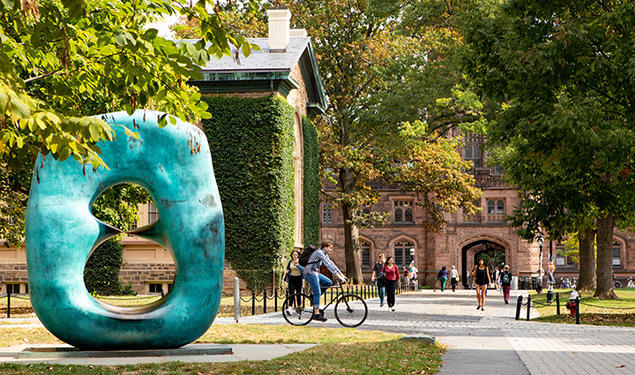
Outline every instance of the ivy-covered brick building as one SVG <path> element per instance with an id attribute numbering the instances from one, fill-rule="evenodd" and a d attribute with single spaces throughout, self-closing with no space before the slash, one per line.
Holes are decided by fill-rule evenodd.
<path id="1" fill-rule="evenodd" d="M 200 125 L 207 135 L 211 150 L 216 180 L 219 186 L 226 225 L 226 257 L 225 288 L 231 289 L 235 269 L 243 279 L 264 283 L 272 281 L 271 272 L 255 272 L 251 270 L 271 270 L 280 267 L 282 257 L 287 257 L 293 248 L 303 248 L 306 243 L 316 243 L 319 239 L 319 196 L 317 132 L 310 120 L 317 114 L 323 113 L 327 104 L 311 41 L 304 30 L 290 30 L 289 25 L 291 14 L 287 9 L 273 9 L 268 11 L 269 23 L 269 38 L 249 38 L 251 43 L 258 45 L 261 50 L 253 50 L 248 57 L 212 59 L 202 70 L 202 80 L 189 82 L 198 87 L 208 104 L 212 119 L 203 121 Z M 129 237 L 124 240 L 124 262 L 120 275 L 124 281 L 132 281 L 134 289 L 139 292 L 167 291 L 174 276 L 174 265 L 168 251 L 149 241 Z M 141 208 L 141 226 L 156 219 L 156 209 L 152 203 Z"/>

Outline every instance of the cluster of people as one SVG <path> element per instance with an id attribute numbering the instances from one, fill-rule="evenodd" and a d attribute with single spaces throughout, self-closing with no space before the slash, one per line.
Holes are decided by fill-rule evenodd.
<path id="1" fill-rule="evenodd" d="M 380 301 L 380 307 L 384 307 L 384 300 L 386 300 L 388 307 L 391 311 L 395 311 L 395 290 L 400 286 L 401 280 L 400 272 L 398 267 L 394 262 L 394 258 L 390 256 L 386 258 L 385 254 L 381 253 L 377 256 L 377 260 L 373 267 L 373 271 L 371 277 L 371 281 L 374 282 L 377 287 Z"/>
<path id="2" fill-rule="evenodd" d="M 320 297 L 324 290 L 332 285 L 332 280 L 320 273 L 320 268 L 325 267 L 333 276 L 341 281 L 346 283 L 346 277 L 329 258 L 334 245 L 331 241 L 323 241 L 318 248 L 310 246 L 301 253 L 295 249 L 291 254 L 292 259 L 288 262 L 285 279 L 288 283 L 288 294 L 297 294 L 297 304 L 299 304 L 302 291 L 303 280 L 306 280 L 312 289 L 313 295 L 314 320 L 323 322 L 327 320 L 320 309 Z M 488 286 L 494 283 L 497 290 L 502 292 L 505 304 L 509 303 L 512 276 L 508 264 L 501 269 L 497 266 L 492 274 L 485 260 L 480 258 L 471 273 L 472 286 L 476 291 L 477 303 L 477 310 L 484 311 L 485 301 Z M 401 286 L 401 278 L 399 268 L 395 263 L 393 257 L 380 252 L 373 267 L 371 279 L 377 287 L 380 307 L 384 306 L 385 300 L 390 311 L 395 311 L 395 290 Z M 449 278 L 453 293 L 455 292 L 459 281 L 459 273 L 453 264 L 448 271 L 445 265 L 438 273 L 437 278 L 440 282 L 441 292 L 445 291 L 446 284 Z M 417 271 L 413 261 L 405 272 L 406 281 L 416 279 Z"/>
<path id="3" fill-rule="evenodd" d="M 477 310 L 484 311 L 485 299 L 488 286 L 494 283 L 496 289 L 503 294 L 505 304 L 509 303 L 512 276 L 510 270 L 509 265 L 505 265 L 502 270 L 497 266 L 492 275 L 486 261 L 481 257 L 470 274 L 472 281 L 472 287 L 476 290 L 477 302 L 478 300 Z M 459 281 L 459 275 L 454 264 L 449 272 L 444 265 L 437 275 L 440 285 L 441 292 L 444 292 L 449 277 L 453 293 Z"/>

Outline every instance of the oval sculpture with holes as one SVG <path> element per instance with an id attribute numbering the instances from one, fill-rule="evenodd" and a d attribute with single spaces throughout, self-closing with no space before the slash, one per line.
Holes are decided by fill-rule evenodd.
<path id="1" fill-rule="evenodd" d="M 103 159 L 110 169 L 86 170 L 76 160 L 59 161 L 40 155 L 36 163 L 26 215 L 26 246 L 29 286 L 33 308 L 43 325 L 61 340 L 81 349 L 147 349 L 180 347 L 197 339 L 211 326 L 219 308 L 222 285 L 224 257 L 224 223 L 219 193 L 214 177 L 210 152 L 205 135 L 195 126 L 177 120 L 176 124 L 159 128 L 158 120 L 162 113 L 137 110 L 132 116 L 122 111 L 101 116 L 112 125 L 117 137 L 114 141 L 100 143 Z M 159 219 L 151 225 L 128 232 L 156 242 L 171 251 L 176 268 L 173 287 L 166 297 L 152 304 L 139 307 L 117 307 L 98 301 L 88 293 L 83 280 L 84 267 L 91 251 L 104 241 L 123 232 L 97 220 L 90 212 L 94 200 L 108 187 L 125 182 L 137 183 L 147 189 L 158 207 Z M 138 132 L 138 138 L 128 136 L 118 124 Z"/>

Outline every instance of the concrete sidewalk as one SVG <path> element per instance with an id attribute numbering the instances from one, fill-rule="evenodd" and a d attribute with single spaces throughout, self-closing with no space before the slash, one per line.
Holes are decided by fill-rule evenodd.
<path id="1" fill-rule="evenodd" d="M 269 360 L 313 347 L 317 344 L 241 344 L 221 345 L 232 349 L 233 354 L 197 355 L 182 355 L 188 348 L 195 350 L 205 347 L 215 346 L 215 344 L 191 344 L 180 349 L 172 350 L 170 354 L 127 357 L 124 353 L 120 356 L 103 356 L 99 353 L 93 355 L 89 352 L 77 353 L 78 356 L 69 357 L 61 353 L 57 355 L 53 353 L 43 353 L 41 357 L 19 358 L 24 349 L 35 347 L 45 349 L 73 348 L 68 345 L 60 344 L 56 345 L 22 345 L 0 349 L 0 363 L 16 363 L 20 364 L 39 363 L 71 365 L 126 365 L 152 363 L 161 363 L 177 361 L 184 362 L 231 362 L 249 360 Z"/>
<path id="2" fill-rule="evenodd" d="M 635 328 L 585 325 L 556 324 L 514 320 L 516 307 L 515 300 L 520 291 L 513 292 L 510 304 L 504 305 L 502 295 L 490 289 L 486 298 L 485 311 L 476 310 L 477 303 L 474 291 L 462 290 L 444 292 L 425 290 L 417 293 L 410 293 L 397 296 L 395 313 L 379 307 L 377 299 L 368 301 L 369 317 L 359 329 L 377 330 L 434 336 L 439 343 L 448 348 L 440 374 L 462 374 L 475 372 L 497 374 L 631 374 L 635 374 Z M 241 323 L 285 324 L 280 312 L 266 315 L 242 318 Z M 312 326 L 340 327 L 330 310 L 325 314 L 329 320 L 324 323 L 311 323 Z M 526 307 L 523 307 L 521 317 L 526 317 Z M 531 319 L 538 314 L 531 309 Z"/>

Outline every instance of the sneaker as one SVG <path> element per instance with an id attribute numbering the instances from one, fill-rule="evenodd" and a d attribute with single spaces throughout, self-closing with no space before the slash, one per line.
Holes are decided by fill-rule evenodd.
<path id="1" fill-rule="evenodd" d="M 391 311 L 394 312 L 395 310 L 395 308 L 391 308 Z"/>
<path id="2" fill-rule="evenodd" d="M 382 303 L 380 303 L 379 307 L 383 307 L 385 305 Z"/>
<path id="3" fill-rule="evenodd" d="M 484 307 L 481 307 L 481 311 L 484 311 Z"/>
<path id="4" fill-rule="evenodd" d="M 323 318 L 324 316 L 324 310 L 319 310 L 319 314 L 320 318 Z"/>
<path id="5" fill-rule="evenodd" d="M 322 316 L 319 315 L 321 314 L 313 314 L 313 318 L 312 319 L 316 321 L 324 322 L 328 319 Z"/>
<path id="6" fill-rule="evenodd" d="M 477 308 L 477 310 L 481 309 L 481 308 L 480 304 L 479 306 L 477 306 L 476 310 Z"/>

